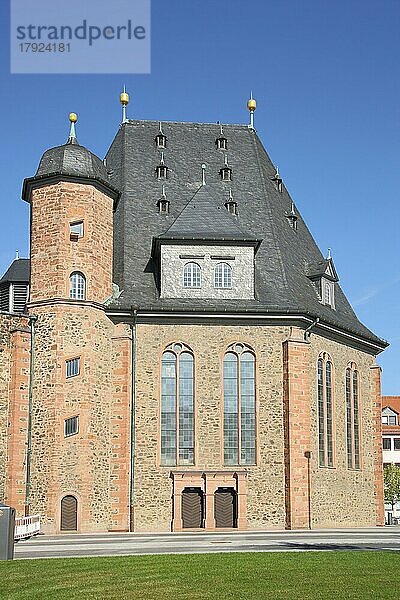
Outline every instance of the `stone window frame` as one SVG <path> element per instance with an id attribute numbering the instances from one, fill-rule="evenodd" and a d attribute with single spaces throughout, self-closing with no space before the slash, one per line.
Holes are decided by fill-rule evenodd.
<path id="1" fill-rule="evenodd" d="M 221 464 L 226 468 L 232 468 L 240 466 L 244 467 L 249 466 L 253 467 L 257 465 L 259 461 L 258 452 L 258 441 L 259 437 L 258 433 L 258 397 L 257 354 L 254 348 L 249 344 L 240 340 L 237 340 L 227 346 L 221 355 L 220 361 L 221 367 L 221 391 L 222 395 L 221 410 Z M 238 355 L 234 348 L 239 345 L 243 347 L 241 354 L 248 352 L 252 354 L 254 358 L 254 462 L 250 463 L 243 463 L 241 456 L 241 427 L 240 418 L 241 414 L 240 405 L 240 391 L 238 396 L 238 463 L 234 464 L 229 464 L 225 462 L 225 446 L 224 423 L 225 401 L 224 372 L 224 363 L 225 357 L 228 352 L 232 352 Z M 238 362 L 238 375 L 240 370 L 240 359 Z M 240 380 L 238 377 L 238 387 L 240 384 Z"/>
<path id="2" fill-rule="evenodd" d="M 336 463 L 335 428 L 335 376 L 334 365 L 331 356 L 326 352 L 321 352 L 318 357 L 316 368 L 317 376 L 317 416 L 318 446 L 318 463 L 320 468 L 335 468 Z M 328 370 L 330 374 L 329 386 L 327 380 Z M 321 369 L 321 380 L 320 377 L 320 367 Z M 321 407 L 323 410 L 321 415 Z"/>
<path id="3" fill-rule="evenodd" d="M 87 281 L 85 276 L 82 271 L 75 270 L 70 273 L 69 280 L 69 299 L 72 300 L 85 301 L 86 299 L 87 285 Z M 80 286 L 83 291 L 82 294 L 78 294 Z"/>
<path id="4" fill-rule="evenodd" d="M 193 467 L 196 463 L 196 458 L 197 454 L 196 449 L 196 429 L 197 425 L 196 412 L 196 360 L 195 353 L 189 345 L 179 340 L 175 340 L 164 347 L 159 356 L 159 395 L 160 399 L 159 406 L 159 441 L 158 462 L 160 467 L 164 468 L 169 468 L 178 466 L 183 467 Z M 193 423 L 192 427 L 193 443 L 193 462 L 190 463 L 179 460 L 179 453 L 180 448 L 179 443 L 179 355 L 185 352 L 192 356 L 193 372 L 192 381 L 193 403 Z M 171 352 L 175 354 L 176 358 L 176 372 L 175 376 L 176 380 L 175 397 L 176 430 L 175 428 L 176 444 L 175 461 L 173 464 L 163 461 L 162 454 L 162 398 L 163 394 L 162 381 L 162 361 L 163 357 L 166 352 Z M 182 347 L 179 349 L 175 348 L 178 345 Z"/>
<path id="5" fill-rule="evenodd" d="M 361 471 L 361 450 L 362 446 L 361 441 L 361 418 L 360 381 L 359 372 L 355 362 L 351 362 L 346 366 L 345 380 L 346 416 L 346 442 L 347 464 L 348 469 Z"/>
<path id="6" fill-rule="evenodd" d="M 183 279 L 183 287 L 187 289 L 200 289 L 202 285 L 202 267 L 197 262 L 193 261 L 189 261 L 184 264 L 182 273 Z M 188 275 L 190 275 L 190 285 L 185 284 Z M 198 279 L 199 285 L 193 285 L 194 278 Z M 198 271 L 194 275 L 194 267 L 197 267 Z M 190 273 L 187 272 L 189 266 L 190 268 Z"/>

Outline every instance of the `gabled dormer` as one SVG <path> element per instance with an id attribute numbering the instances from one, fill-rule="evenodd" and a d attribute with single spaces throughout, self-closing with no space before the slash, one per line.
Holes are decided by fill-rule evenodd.
<path id="1" fill-rule="evenodd" d="M 229 213 L 224 205 L 217 202 L 213 193 L 213 186 L 202 185 L 167 231 L 153 240 L 153 255 L 159 271 L 160 291 L 161 298 L 239 299 L 254 299 L 254 257 L 261 241 L 242 229 L 233 215 Z"/>
<path id="2" fill-rule="evenodd" d="M 384 425 L 395 426 L 399 425 L 399 415 L 394 409 L 389 406 L 386 406 L 382 411 L 382 424 Z"/>
<path id="3" fill-rule="evenodd" d="M 308 265 L 306 270 L 307 276 L 313 283 L 319 296 L 321 303 L 334 309 L 335 307 L 335 285 L 339 279 L 332 259 L 329 253 L 327 258 Z"/>

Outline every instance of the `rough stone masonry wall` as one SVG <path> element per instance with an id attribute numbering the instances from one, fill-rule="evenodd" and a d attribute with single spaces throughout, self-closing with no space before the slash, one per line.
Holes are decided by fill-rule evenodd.
<path id="1" fill-rule="evenodd" d="M 371 368 L 375 363 L 374 357 L 365 353 L 312 334 L 311 338 L 310 367 L 311 408 L 312 472 L 312 527 L 333 527 L 372 526 L 376 525 L 374 456 L 374 410 L 371 389 Z M 326 351 L 332 359 L 334 384 L 333 407 L 334 445 L 334 468 L 318 467 L 317 387 L 317 365 L 318 355 Z M 360 431 L 361 470 L 347 469 L 345 370 L 350 362 L 355 362 L 359 373 Z"/>
<path id="2" fill-rule="evenodd" d="M 223 416 L 222 362 L 225 349 L 235 341 L 248 343 L 256 352 L 257 402 L 257 466 L 247 467 L 247 506 L 248 528 L 285 528 L 283 381 L 283 343 L 289 336 L 289 327 L 201 325 L 148 325 L 140 324 L 137 336 L 136 423 L 135 529 L 151 531 L 167 531 L 171 528 L 172 488 L 170 472 L 176 470 L 194 471 L 226 469 L 223 464 L 222 420 Z M 309 363 L 310 404 L 308 417 L 311 422 L 311 503 L 313 527 L 361 526 L 376 525 L 376 512 L 374 492 L 373 433 L 374 420 L 370 384 L 370 368 L 376 361 L 369 354 L 312 334 L 310 343 L 305 350 Z M 162 352 L 168 344 L 179 341 L 193 348 L 195 359 L 195 440 L 195 465 L 191 467 L 160 467 L 159 429 L 160 425 L 160 364 Z M 329 352 L 334 366 L 334 399 L 335 461 L 333 469 L 318 467 L 317 390 L 317 362 L 320 352 Z M 360 377 L 362 467 L 359 471 L 347 469 L 345 414 L 345 369 L 350 360 L 357 364 Z"/>
<path id="3" fill-rule="evenodd" d="M 195 465 L 191 467 L 179 467 L 175 470 L 209 470 L 226 469 L 223 464 L 222 428 L 223 393 L 222 380 L 222 362 L 227 347 L 234 342 L 245 342 L 254 349 L 257 359 L 257 385 L 258 429 L 257 466 L 248 468 L 247 491 L 248 528 L 285 528 L 283 415 L 282 392 L 282 344 L 289 334 L 289 328 L 282 327 L 203 325 L 148 325 L 140 324 L 137 331 L 136 424 L 135 525 L 136 530 L 167 531 L 171 528 L 172 488 L 170 473 L 175 468 L 160 466 L 159 428 L 160 418 L 160 360 L 165 347 L 172 342 L 183 342 L 193 350 L 195 361 L 195 409 L 196 413 L 195 438 Z M 233 466 L 227 470 L 236 471 Z"/>
<path id="4" fill-rule="evenodd" d="M 115 445 L 119 446 L 117 459 L 129 463 L 128 441 L 122 437 L 127 433 L 119 430 L 115 422 L 128 420 L 126 402 L 114 405 L 114 398 L 123 398 L 124 391 L 114 384 L 113 374 L 120 364 L 123 370 L 127 365 L 126 355 L 118 346 L 113 347 L 113 337 L 127 334 L 115 327 L 102 311 L 85 306 L 58 305 L 52 308 L 46 307 L 34 310 L 38 316 L 35 345 L 35 380 L 33 394 L 32 437 L 32 512 L 42 515 L 45 532 L 58 532 L 60 527 L 60 499 L 67 494 L 73 494 L 78 500 L 78 530 L 83 531 L 106 531 L 110 529 L 127 529 L 128 484 L 123 472 L 116 473 L 113 464 L 116 452 Z M 81 370 L 78 376 L 66 379 L 65 366 L 66 359 L 79 356 L 81 360 Z M 64 420 L 74 416 L 79 416 L 79 433 L 68 437 L 64 437 Z M 119 505 L 119 496 L 123 505 Z"/>
<path id="5" fill-rule="evenodd" d="M 17 332 L 18 329 L 26 329 L 28 323 L 25 317 L 0 314 L 0 501 L 11 502 L 15 506 L 14 499 L 9 497 L 7 486 L 7 476 L 12 477 L 17 486 L 21 488 L 21 480 L 26 444 L 27 407 L 28 397 L 29 346 L 26 342 L 26 332 Z M 17 453 L 13 476 L 10 472 L 8 458 L 15 452 Z M 16 436 L 11 435 L 11 430 L 15 430 Z M 19 453 L 16 449 L 20 444 Z M 22 495 L 24 490 L 22 485 Z"/>
<path id="6" fill-rule="evenodd" d="M 65 182 L 61 182 L 54 185 L 41 187 L 33 191 L 31 203 L 31 275 L 30 302 L 52 298 L 69 298 L 69 274 L 74 271 L 82 271 L 86 278 L 86 298 L 101 303 L 111 295 L 112 271 L 112 199 L 99 191 L 94 186 Z M 84 236 L 77 241 L 70 241 L 69 223 L 81 220 L 84 222 Z"/>

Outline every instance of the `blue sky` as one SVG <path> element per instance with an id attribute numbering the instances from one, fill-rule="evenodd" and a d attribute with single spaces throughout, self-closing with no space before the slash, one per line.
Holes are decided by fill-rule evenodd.
<path id="1" fill-rule="evenodd" d="M 400 4 L 398 0 L 335 0 L 253 0 L 152 0 L 152 70 L 150 75 L 9 75 L 8 3 L 1 3 L 0 14 L 2 33 L 0 37 L 2 169 L 1 190 L 2 216 L 0 223 L 0 272 L 5 270 L 18 248 L 22 257 L 28 254 L 29 207 L 20 198 L 22 178 L 33 175 L 44 149 L 64 142 L 68 133 L 67 115 L 72 110 L 79 114 L 78 139 L 100 156 L 104 156 L 118 128 L 120 117 L 118 95 L 124 82 L 131 94 L 129 117 L 187 121 L 247 122 L 246 101 L 251 89 L 257 99 L 256 128 L 273 161 L 278 164 L 285 183 L 323 252 L 331 247 L 340 282 L 361 321 L 392 345 L 378 360 L 383 368 L 383 393 L 400 395 L 399 361 L 400 357 L 399 186 L 399 108 Z"/>

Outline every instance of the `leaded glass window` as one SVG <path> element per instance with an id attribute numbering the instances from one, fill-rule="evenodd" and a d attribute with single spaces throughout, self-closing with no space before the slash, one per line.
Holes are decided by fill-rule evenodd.
<path id="1" fill-rule="evenodd" d="M 216 288 L 232 288 L 232 269 L 230 265 L 226 263 L 219 263 L 215 266 L 214 273 L 214 284 Z"/>
<path id="2" fill-rule="evenodd" d="M 174 343 L 167 348 L 162 357 L 161 374 L 161 465 L 194 465 L 194 360 L 190 349 L 182 343 Z"/>
<path id="3" fill-rule="evenodd" d="M 255 464 L 256 432 L 255 381 L 255 357 L 251 349 L 243 344 L 234 344 L 226 352 L 223 365 L 224 391 L 224 465 L 246 465 Z"/>
<path id="4" fill-rule="evenodd" d="M 359 393 L 358 372 L 355 364 L 351 363 L 346 370 L 346 423 L 347 445 L 347 463 L 349 468 L 360 469 L 360 446 L 359 423 Z"/>
<path id="5" fill-rule="evenodd" d="M 188 287 L 199 288 L 201 287 L 201 269 L 198 263 L 190 262 L 185 264 L 184 268 L 183 277 L 183 283 L 184 287 Z"/>
<path id="6" fill-rule="evenodd" d="M 70 299 L 83 300 L 85 299 L 85 285 L 86 283 L 84 275 L 80 272 L 73 272 L 70 276 Z"/>
<path id="7" fill-rule="evenodd" d="M 319 466 L 333 467 L 333 392 L 332 362 L 327 354 L 323 354 L 318 360 L 317 367 L 317 373 L 318 377 L 317 386 L 318 423 Z"/>

